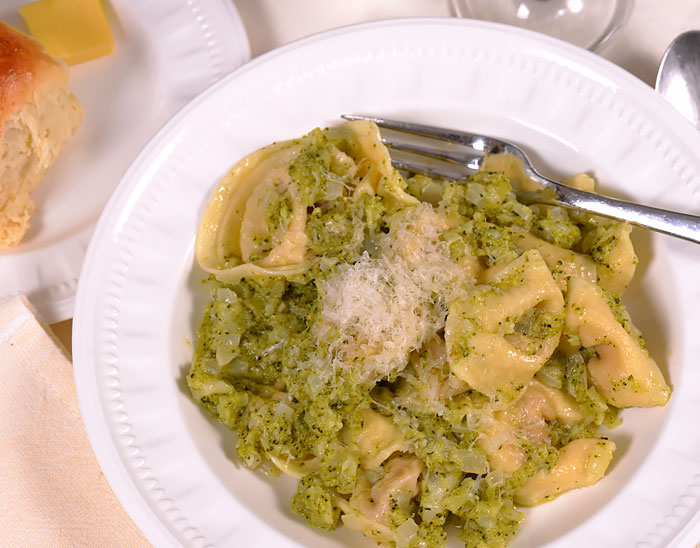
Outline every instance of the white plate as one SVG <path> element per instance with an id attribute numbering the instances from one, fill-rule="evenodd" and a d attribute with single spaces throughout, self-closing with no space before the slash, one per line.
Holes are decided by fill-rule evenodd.
<path id="1" fill-rule="evenodd" d="M 15 292 L 24 292 L 49 323 L 72 318 L 78 274 L 96 222 L 109 197 L 131 162 L 164 122 L 198 93 L 251 58 L 247 37 L 232 0 L 109 0 L 107 13 L 115 39 L 115 51 L 107 57 L 71 67 L 71 89 L 86 106 L 85 118 L 75 137 L 52 168 L 33 197 L 38 210 L 21 245 L 0 251 L 0 299 Z M 0 19 L 27 32 L 16 8 L 28 0 L 2 0 Z"/>
<path id="2" fill-rule="evenodd" d="M 185 384 L 194 327 L 201 317 L 200 273 L 192 268 L 193 239 L 200 214 L 217 182 L 237 160 L 265 143 L 302 135 L 314 127 L 337 123 L 344 112 L 376 114 L 490 133 L 522 143 L 545 173 L 558 176 L 585 170 L 595 173 L 605 191 L 659 206 L 700 213 L 700 135 L 649 88 L 619 68 L 594 55 L 549 38 L 514 29 L 466 20 L 427 19 L 392 21 L 345 28 L 312 37 L 260 57 L 219 82 L 190 104 L 155 137 L 128 171 L 101 218 L 90 246 L 79 285 L 74 330 L 75 373 L 81 408 L 95 452 L 118 497 L 155 546 L 337 547 L 371 545 L 358 534 L 341 529 L 329 534 L 312 529 L 288 510 L 294 483 L 283 479 L 272 482 L 241 467 L 233 456 L 233 437 L 209 421 L 188 396 Z M 637 229 L 634 236 L 641 261 L 637 279 L 625 297 L 632 314 L 673 385 L 675 395 L 665 408 L 624 411 L 624 423 L 612 436 L 619 447 L 610 474 L 599 484 L 530 511 L 514 547 L 684 547 L 700 538 L 697 511 L 700 504 L 700 397 L 699 337 L 700 247 Z"/>

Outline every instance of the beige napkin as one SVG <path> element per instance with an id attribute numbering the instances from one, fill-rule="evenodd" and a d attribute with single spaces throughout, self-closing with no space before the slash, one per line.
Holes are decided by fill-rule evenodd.
<path id="1" fill-rule="evenodd" d="M 0 547 L 42 548 L 151 547 L 119 503 L 103 475 L 92 450 L 79 411 L 73 377 L 72 364 L 67 353 L 45 325 L 40 322 L 24 297 L 16 296 L 0 303 Z"/>

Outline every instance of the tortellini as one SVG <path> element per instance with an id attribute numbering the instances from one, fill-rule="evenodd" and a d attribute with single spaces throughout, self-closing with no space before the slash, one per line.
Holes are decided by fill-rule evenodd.
<path id="1" fill-rule="evenodd" d="M 591 255 L 596 262 L 598 278 L 597 283 L 601 287 L 619 295 L 626 289 L 634 275 L 638 261 L 630 238 L 631 227 L 628 223 L 614 225 L 604 231 L 593 243 L 591 247 Z"/>
<path id="2" fill-rule="evenodd" d="M 388 544 L 397 542 L 396 535 L 389 526 L 393 507 L 406 509 L 411 499 L 418 495 L 418 480 L 424 468 L 422 461 L 414 456 L 407 455 L 394 457 L 387 462 L 384 476 L 373 484 L 365 478 L 361 478 L 355 490 L 347 502 L 340 501 L 341 506 L 345 512 L 341 519 L 348 528 L 360 531 L 382 544 Z"/>
<path id="3" fill-rule="evenodd" d="M 524 249 L 536 249 L 540 251 L 561 287 L 565 291 L 566 279 L 572 276 L 581 277 L 597 283 L 602 287 L 620 295 L 628 285 L 632 278 L 638 261 L 630 239 L 631 227 L 628 223 L 616 224 L 602 230 L 596 239 L 590 245 L 590 255 L 578 253 L 554 245 L 526 232 L 515 230 L 514 239 L 518 245 Z M 541 190 L 540 186 L 527 175 L 520 159 L 510 154 L 497 154 L 485 158 L 483 169 L 487 171 L 502 171 L 516 183 L 518 189 L 524 191 L 534 191 Z M 566 185 L 590 192 L 594 192 L 594 180 L 587 174 L 581 173 L 562 181 Z"/>
<path id="4" fill-rule="evenodd" d="M 613 313 L 602 291 L 597 285 L 582 279 L 572 279 L 569 283 L 566 310 L 566 321 L 567 329 L 577 334 L 583 347 L 594 347 L 597 353 L 587 364 L 588 372 L 604 396 L 611 404 L 620 407 L 645 407 L 665 404 L 668 400 L 671 391 L 655 361 L 641 345 L 639 340 L 626 331 Z"/>
<path id="5" fill-rule="evenodd" d="M 223 178 L 206 207 L 197 234 L 195 254 L 200 267 L 225 282 L 234 282 L 246 276 L 296 275 L 308 269 L 307 208 L 319 202 L 336 198 L 346 192 L 357 198 L 365 194 L 382 196 L 392 209 L 419 203 L 416 198 L 406 193 L 401 175 L 393 169 L 387 149 L 381 141 L 377 127 L 370 122 L 356 121 L 331 128 L 323 134 L 327 140 L 341 144 L 345 151 L 334 146 L 327 175 L 333 184 L 323 192 L 302 196 L 298 182 L 294 180 L 290 166 L 319 136 L 312 133 L 301 139 L 279 142 L 260 149 L 243 159 Z"/>
<path id="6" fill-rule="evenodd" d="M 552 354 L 558 345 L 562 326 L 560 318 L 564 305 L 563 296 L 538 250 L 530 250 L 506 266 L 495 266 L 486 273 L 485 284 L 474 287 L 465 297 L 451 303 L 445 326 L 445 337 L 451 369 L 455 376 L 486 395 L 494 396 L 500 393 L 505 396 L 521 390 Z M 540 315 L 546 315 L 540 329 L 530 333 L 532 325 L 538 323 Z M 526 322 L 520 322 L 527 314 L 534 315 Z"/>
<path id="7" fill-rule="evenodd" d="M 389 418 L 371 409 L 365 409 L 362 414 L 363 422 L 362 429 L 347 429 L 341 436 L 346 445 L 354 448 L 358 451 L 360 462 L 365 468 L 374 469 L 380 465 L 393 454 L 405 450 L 406 444 L 399 430 Z"/>
<path id="8" fill-rule="evenodd" d="M 609 440 L 601 439 L 578 439 L 565 446 L 560 450 L 558 459 L 553 469 L 549 472 L 538 471 L 521 487 L 515 492 L 515 501 L 519 504 L 525 506 L 532 506 L 553 500 L 560 495 L 568 491 L 593 485 L 603 477 L 611 461 L 615 447 L 615 443 Z"/>
<path id="9" fill-rule="evenodd" d="M 665 405 L 672 391 L 620 301 L 637 267 L 628 225 L 556 207 L 520 203 L 516 191 L 538 189 L 515 156 L 487 156 L 483 171 L 460 181 L 441 180 L 396 170 L 376 126 L 370 122 L 353 122 L 261 148 L 238 163 L 218 186 L 203 215 L 196 240 L 196 260 L 208 274 L 212 297 L 200 324 L 192 368 L 186 379 L 192 396 L 238 436 L 237 451 L 243 465 L 272 476 L 282 473 L 298 481 L 290 507 L 312 525 L 328 531 L 342 524 L 389 548 L 443 548 L 447 534 L 444 525 L 454 524 L 465 546 L 504 547 L 515 535 L 524 516 L 516 507 L 543 504 L 570 490 L 593 485 L 607 472 L 616 444 L 602 436 L 601 427 L 614 428 L 620 408 Z M 593 192 L 594 180 L 584 173 L 563 182 Z"/>
<path id="10" fill-rule="evenodd" d="M 566 290 L 568 278 L 579 277 L 595 282 L 597 278 L 596 264 L 590 256 L 560 247 L 539 238 L 527 232 L 516 230 L 513 233 L 513 240 L 519 247 L 525 250 L 537 250 L 551 271 L 554 278 L 562 291 Z"/>
<path id="11" fill-rule="evenodd" d="M 549 443 L 549 423 L 556 421 L 570 425 L 585 420 L 579 404 L 566 393 L 549 387 L 534 378 L 523 392 L 520 398 L 504 409 L 495 411 L 483 436 L 476 442 L 488 455 L 491 466 L 510 475 L 526 463 L 527 457 L 519 440 L 526 439 L 531 443 L 542 444 Z"/>
<path id="12" fill-rule="evenodd" d="M 288 172 L 289 163 L 303 148 L 303 143 L 288 141 L 266 147 L 250 155 L 234 167 L 218 186 L 203 215 L 197 235 L 196 246 L 196 257 L 201 267 L 223 281 L 234 281 L 248 275 L 267 273 L 274 274 L 280 273 L 287 274 L 303 271 L 307 238 L 305 232 L 306 207 L 302 205 Z M 265 219 L 265 198 L 276 194 L 281 197 L 280 202 L 285 208 L 285 222 L 277 230 L 275 235 L 271 233 Z"/>

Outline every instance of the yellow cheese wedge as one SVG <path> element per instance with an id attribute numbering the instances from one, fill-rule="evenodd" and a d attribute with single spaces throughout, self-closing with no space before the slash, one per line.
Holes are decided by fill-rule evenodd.
<path id="1" fill-rule="evenodd" d="M 114 40 L 106 17 L 102 0 L 37 0 L 18 9 L 31 34 L 39 40 L 49 54 L 70 64 L 77 64 L 109 54 L 114 50 Z"/>

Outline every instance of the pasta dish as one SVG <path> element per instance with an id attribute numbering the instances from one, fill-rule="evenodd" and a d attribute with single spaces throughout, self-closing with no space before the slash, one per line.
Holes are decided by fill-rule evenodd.
<path id="1" fill-rule="evenodd" d="M 360 532 L 381 546 L 407 548 L 445 546 L 447 525 L 454 525 L 465 547 L 501 548 L 513 539 L 524 516 L 520 508 L 549 502 L 565 492 L 593 485 L 605 475 L 616 446 L 604 433 L 619 424 L 621 408 L 664 405 L 672 392 L 620 299 L 638 263 L 630 239 L 630 226 L 576 211 L 519 203 L 513 189 L 531 186 L 510 156 L 490 156 L 483 170 L 457 182 L 396 171 L 374 123 L 359 121 L 313 131 L 302 138 L 267 145 L 239 162 L 217 187 L 202 217 L 196 241 L 196 260 L 205 272 L 211 297 L 201 321 L 188 383 L 193 398 L 237 435 L 237 453 L 244 465 L 273 477 L 282 473 L 299 480 L 290 507 L 312 525 L 328 531 L 342 525 Z M 581 173 L 564 182 L 592 191 L 593 179 Z"/>

